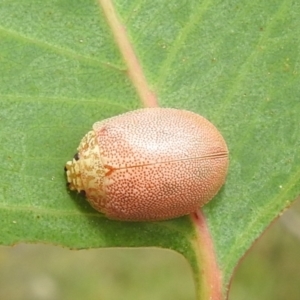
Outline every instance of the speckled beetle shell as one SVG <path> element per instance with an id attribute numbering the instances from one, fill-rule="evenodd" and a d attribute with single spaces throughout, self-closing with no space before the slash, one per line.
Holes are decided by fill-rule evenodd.
<path id="1" fill-rule="evenodd" d="M 227 146 L 222 136 L 212 123 L 204 118 L 192 112 L 167 108 L 145 108 L 120 115 L 94 124 L 92 131 L 88 132 L 79 145 L 78 152 L 71 161 L 67 162 L 65 169 L 70 190 L 85 191 L 87 199 L 93 207 L 111 219 L 129 221 L 149 221 L 170 219 L 189 214 L 193 212 L 213 198 L 225 181 L 229 161 Z"/>

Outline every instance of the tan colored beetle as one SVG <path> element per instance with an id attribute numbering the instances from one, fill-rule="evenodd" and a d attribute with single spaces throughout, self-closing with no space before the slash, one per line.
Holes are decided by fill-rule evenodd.
<path id="1" fill-rule="evenodd" d="M 229 162 L 227 146 L 222 136 L 212 123 L 200 116 L 192 112 L 168 108 L 146 108 L 130 112 L 95 123 L 92 131 L 88 132 L 79 145 L 78 150 L 72 161 L 68 161 L 65 168 L 70 190 L 85 191 L 86 198 L 95 209 L 103 213 L 110 219 L 129 221 L 155 221 L 179 217 L 193 212 L 213 198 L 225 181 Z"/>

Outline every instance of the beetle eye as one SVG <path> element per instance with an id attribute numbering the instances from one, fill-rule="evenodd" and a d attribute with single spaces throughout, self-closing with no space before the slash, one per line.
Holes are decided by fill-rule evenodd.
<path id="1" fill-rule="evenodd" d="M 81 194 L 79 195 L 85 197 L 86 196 L 86 192 L 84 190 L 80 190 L 79 194 Z"/>
<path id="2" fill-rule="evenodd" d="M 77 161 L 79 160 L 79 155 L 80 154 L 76 153 L 73 158 Z"/>

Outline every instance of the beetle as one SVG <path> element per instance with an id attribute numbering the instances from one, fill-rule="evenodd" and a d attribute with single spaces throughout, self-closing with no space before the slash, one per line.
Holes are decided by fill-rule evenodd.
<path id="1" fill-rule="evenodd" d="M 195 211 L 214 197 L 225 181 L 229 163 L 229 157 L 227 145 L 221 134 L 213 124 L 203 117 L 193 112 L 171 108 L 145 108 L 129 112 L 95 123 L 92 129 L 83 138 L 73 159 L 67 162 L 65 168 L 68 183 L 70 190 L 84 191 L 88 202 L 97 210 L 110 219 L 128 221 L 159 221 L 184 216 Z"/>

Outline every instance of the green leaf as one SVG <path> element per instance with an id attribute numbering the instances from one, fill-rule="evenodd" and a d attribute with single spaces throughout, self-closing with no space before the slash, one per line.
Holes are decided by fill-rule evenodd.
<path id="1" fill-rule="evenodd" d="M 300 54 L 300 6 L 294 1 L 200 1 L 127 1 L 115 0 L 114 5 L 119 22 L 125 26 L 128 38 L 138 58 L 148 84 L 158 99 L 161 106 L 187 109 L 199 113 L 215 124 L 226 138 L 230 152 L 230 167 L 227 182 L 215 199 L 202 209 L 214 243 L 218 266 L 222 273 L 222 287 L 224 291 L 240 258 L 263 231 L 299 194 L 300 166 L 300 87 L 299 82 Z M 205 264 L 206 245 L 198 245 L 203 237 L 193 218 L 187 217 L 163 222 L 143 223 L 126 223 L 107 220 L 90 208 L 83 198 L 67 190 L 63 167 L 75 152 L 80 140 L 95 122 L 142 106 L 137 87 L 127 71 L 128 66 L 113 35 L 113 30 L 99 3 L 84 0 L 9 1 L 5 0 L 0 3 L 0 159 L 0 204 L 1 244 L 10 245 L 21 242 L 44 242 L 79 248 L 124 246 L 128 247 L 155 246 L 173 249 L 183 254 L 192 264 L 196 279 L 204 286 L 198 287 L 200 298 L 205 289 L 205 279 L 201 278 L 201 269 Z"/>

